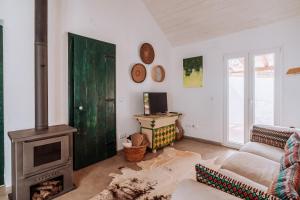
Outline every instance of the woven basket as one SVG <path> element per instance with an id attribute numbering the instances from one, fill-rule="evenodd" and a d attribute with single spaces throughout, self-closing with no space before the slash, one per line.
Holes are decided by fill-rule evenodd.
<path id="1" fill-rule="evenodd" d="M 146 152 L 147 146 L 148 145 L 145 145 L 136 147 L 135 146 L 128 148 L 124 147 L 124 152 L 126 160 L 132 162 L 137 162 L 142 161 Z"/>

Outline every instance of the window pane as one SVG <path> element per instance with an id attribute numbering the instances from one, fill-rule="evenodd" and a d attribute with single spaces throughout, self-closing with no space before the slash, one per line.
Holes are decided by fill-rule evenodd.
<path id="1" fill-rule="evenodd" d="M 48 144 L 34 147 L 34 167 L 35 167 L 52 162 L 57 161 L 61 159 L 61 142 L 56 142 L 54 143 Z"/>
<path id="2" fill-rule="evenodd" d="M 254 97 L 255 103 L 254 101 L 255 109 L 255 124 L 274 125 L 274 74 L 275 54 L 270 54 L 258 55 L 254 57 L 255 71 L 255 92 Z"/>
<path id="3" fill-rule="evenodd" d="M 229 142 L 244 144 L 244 99 L 245 65 L 245 58 L 235 58 L 233 59 L 229 59 L 228 61 L 229 79 L 229 134 L 228 136 Z"/>

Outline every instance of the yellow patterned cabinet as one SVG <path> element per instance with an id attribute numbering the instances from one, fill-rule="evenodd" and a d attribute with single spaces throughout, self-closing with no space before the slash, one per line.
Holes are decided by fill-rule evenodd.
<path id="1" fill-rule="evenodd" d="M 162 115 L 136 115 L 135 117 L 138 121 L 140 124 L 141 128 L 140 128 L 142 133 L 144 133 L 149 141 L 149 149 L 150 147 L 154 153 L 158 149 L 164 147 L 170 144 L 172 145 L 174 142 L 176 138 L 176 126 L 175 124 L 178 119 L 180 114 L 170 113 Z"/>

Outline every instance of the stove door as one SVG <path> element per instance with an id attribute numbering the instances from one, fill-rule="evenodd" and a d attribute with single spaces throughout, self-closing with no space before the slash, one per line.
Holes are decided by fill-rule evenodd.
<path id="1" fill-rule="evenodd" d="M 23 170 L 25 176 L 32 173 L 37 173 L 49 168 L 58 166 L 67 163 L 71 159 L 69 151 L 69 136 L 63 136 L 61 137 L 51 138 L 43 140 L 25 142 L 23 145 Z"/>

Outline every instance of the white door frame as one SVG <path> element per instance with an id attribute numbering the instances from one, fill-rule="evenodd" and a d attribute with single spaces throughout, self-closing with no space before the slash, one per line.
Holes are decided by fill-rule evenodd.
<path id="1" fill-rule="evenodd" d="M 248 53 L 238 53 L 234 54 L 228 54 L 224 56 L 223 65 L 224 65 L 223 69 L 225 70 L 223 71 L 224 77 L 224 90 L 223 88 L 224 94 L 224 106 L 223 104 L 224 112 L 224 117 L 223 115 L 224 121 L 224 136 L 223 145 L 233 148 L 235 148 L 239 149 L 242 145 L 237 143 L 230 143 L 229 140 L 229 129 L 228 125 L 229 119 L 229 90 L 228 62 L 226 62 L 230 59 L 237 58 L 245 58 L 245 62 L 244 85 L 244 95 L 245 93 L 244 100 L 244 125 L 245 127 L 244 132 L 245 130 L 244 135 L 246 135 L 245 133 L 248 129 L 248 115 L 249 117 L 248 110 L 249 110 L 248 103 L 248 98 L 249 100 L 248 93 L 249 95 L 248 88 L 248 77 L 250 76 L 247 76 L 249 67 L 248 68 L 249 62 L 248 57 L 249 59 L 249 57 Z"/>
<path id="2" fill-rule="evenodd" d="M 281 125 L 281 112 L 282 114 L 281 105 L 282 99 L 281 95 L 282 87 L 282 70 L 283 66 L 282 59 L 282 48 L 271 48 L 269 49 L 253 51 L 249 53 L 249 69 L 251 70 L 250 74 L 251 72 L 250 78 L 251 76 L 251 82 L 249 86 L 250 88 L 250 95 L 252 104 L 250 106 L 250 111 L 253 112 L 249 115 L 251 116 L 250 121 L 250 123 L 251 127 L 254 123 L 254 119 L 255 115 L 254 110 L 255 103 L 254 102 L 255 96 L 254 91 L 255 93 L 254 83 L 255 79 L 254 62 L 254 56 L 259 55 L 271 53 L 275 53 L 274 79 L 274 125 Z"/>
<path id="3" fill-rule="evenodd" d="M 254 122 L 254 73 L 254 56 L 264 54 L 271 53 L 275 53 L 275 67 L 274 71 L 275 75 L 274 92 L 274 125 L 281 125 L 281 118 L 280 118 L 282 111 L 281 105 L 282 99 L 281 94 L 282 84 L 282 80 L 283 52 L 282 48 L 269 48 L 271 49 L 259 50 L 230 54 L 225 54 L 223 58 L 223 67 L 224 87 L 223 92 L 224 102 L 223 109 L 224 107 L 223 126 L 223 145 L 234 148 L 239 148 L 243 145 L 234 143 L 230 143 L 228 139 L 229 133 L 228 121 L 229 119 L 229 95 L 229 86 L 228 65 L 227 61 L 232 58 L 236 58 L 245 57 L 245 65 L 244 90 L 245 94 L 244 101 L 244 128 L 245 132 L 244 133 L 245 143 L 249 142 L 250 136 L 250 127 L 252 127 Z"/>

